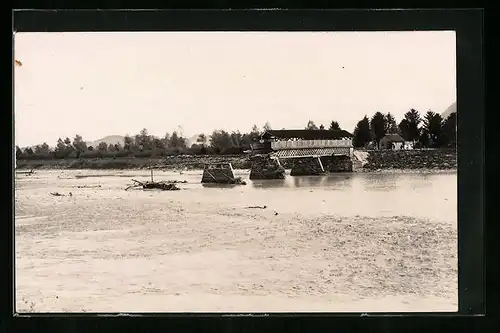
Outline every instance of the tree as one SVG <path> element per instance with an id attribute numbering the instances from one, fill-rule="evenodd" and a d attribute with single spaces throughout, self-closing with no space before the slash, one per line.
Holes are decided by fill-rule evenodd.
<path id="1" fill-rule="evenodd" d="M 144 128 L 140 131 L 139 136 L 140 143 L 143 148 L 143 150 L 151 150 L 152 148 L 152 138 L 149 134 L 146 128 Z"/>
<path id="2" fill-rule="evenodd" d="M 164 144 L 165 148 L 170 148 L 170 134 L 167 132 L 162 140 Z"/>
<path id="3" fill-rule="evenodd" d="M 430 147 L 432 143 L 428 132 L 426 130 L 422 130 L 420 134 L 420 136 L 418 140 L 419 147 Z"/>
<path id="4" fill-rule="evenodd" d="M 405 141 L 414 141 L 410 132 L 410 123 L 407 119 L 403 119 L 398 126 L 399 132 Z"/>
<path id="5" fill-rule="evenodd" d="M 353 145 L 356 147 L 363 147 L 369 142 L 373 139 L 372 138 L 370 129 L 370 125 L 368 117 L 365 115 L 363 119 L 358 122 L 354 130 L 353 136 Z"/>
<path id="6" fill-rule="evenodd" d="M 77 134 L 74 139 L 72 144 L 73 144 L 74 149 L 80 152 L 83 152 L 87 150 L 87 146 L 85 142 L 83 140 L 82 136 L 81 136 Z"/>
<path id="7" fill-rule="evenodd" d="M 60 137 L 57 141 L 56 147 L 54 151 L 56 157 L 58 157 L 62 158 L 66 156 L 66 146 L 64 142 Z"/>
<path id="8" fill-rule="evenodd" d="M 23 153 L 19 146 L 16 146 L 16 160 L 18 160 L 22 158 L 23 157 Z"/>
<path id="9" fill-rule="evenodd" d="M 124 147 L 123 147 L 126 151 L 130 152 L 134 150 L 135 150 L 135 144 L 134 140 L 130 135 L 126 134 L 124 138 Z"/>
<path id="10" fill-rule="evenodd" d="M 386 119 L 386 133 L 394 134 L 398 133 L 398 127 L 394 116 L 389 112 L 390 113 L 387 113 L 385 117 Z"/>
<path id="11" fill-rule="evenodd" d="M 98 151 L 105 152 L 108 150 L 108 146 L 106 142 L 103 141 L 99 143 L 98 147 Z"/>
<path id="12" fill-rule="evenodd" d="M 240 142 L 241 148 L 248 149 L 249 149 L 253 141 L 251 135 L 247 133 L 245 133 L 241 135 L 241 140 Z"/>
<path id="13" fill-rule="evenodd" d="M 65 152 L 64 157 L 66 157 L 70 155 L 74 150 L 71 139 L 68 137 L 66 137 L 64 141 L 65 148 Z"/>
<path id="14" fill-rule="evenodd" d="M 152 150 L 152 138 L 148 133 L 147 129 L 143 128 L 140 132 L 139 134 L 135 135 L 134 139 L 135 145 L 141 151 L 148 151 Z"/>
<path id="15" fill-rule="evenodd" d="M 270 124 L 267 120 L 263 127 L 264 132 L 265 131 L 272 130 L 272 129 Z"/>
<path id="16" fill-rule="evenodd" d="M 443 127 L 442 125 L 443 132 L 444 144 L 451 146 L 455 146 L 456 144 L 456 131 L 457 133 L 456 113 L 454 112 L 449 115 L 443 122 Z"/>
<path id="17" fill-rule="evenodd" d="M 160 150 L 160 151 L 165 149 L 165 145 L 163 140 L 158 138 L 153 138 L 153 143 L 152 141 L 153 149 L 154 150 Z"/>
<path id="18" fill-rule="evenodd" d="M 182 148 L 186 148 L 186 139 L 184 138 L 175 131 L 174 131 L 170 137 L 168 141 L 167 147 L 171 148 L 175 148 L 177 149 Z M 166 136 L 165 141 L 167 138 Z"/>
<path id="19" fill-rule="evenodd" d="M 420 134 L 421 130 L 419 126 L 421 122 L 421 119 L 418 111 L 414 109 L 411 109 L 410 111 L 405 114 L 404 119 L 408 122 L 405 122 L 405 126 L 407 126 L 406 130 L 407 132 L 407 137 L 406 139 L 410 141 L 416 141 L 420 138 Z"/>
<path id="20" fill-rule="evenodd" d="M 258 141 L 260 137 L 260 132 L 257 126 L 255 125 L 253 125 L 251 132 L 248 134 L 247 139 L 249 141 L 248 144 L 252 143 L 250 142 Z"/>
<path id="21" fill-rule="evenodd" d="M 319 128 L 320 130 L 324 130 L 325 128 L 323 124 L 321 124 Z"/>
<path id="22" fill-rule="evenodd" d="M 429 110 L 425 115 L 423 121 L 423 132 L 429 138 L 428 146 L 437 147 L 441 145 L 443 141 L 443 134 L 442 123 L 443 121 L 441 115 Z"/>
<path id="23" fill-rule="evenodd" d="M 379 143 L 381 139 L 385 136 L 386 132 L 386 117 L 380 112 L 376 112 L 372 118 L 370 122 L 370 129 L 374 140 L 376 143 L 378 149 L 379 147 Z"/>
<path id="24" fill-rule="evenodd" d="M 187 146 L 187 142 L 186 138 L 184 138 L 181 134 L 179 137 L 179 141 L 178 148 L 186 148 Z"/>
<path id="25" fill-rule="evenodd" d="M 38 154 L 45 155 L 49 155 L 50 153 L 50 148 L 47 143 L 44 142 L 43 144 L 35 146 L 35 153 Z"/>
<path id="26" fill-rule="evenodd" d="M 314 122 L 315 121 L 309 120 L 305 128 L 307 130 L 318 130 L 318 128 Z"/>
<path id="27" fill-rule="evenodd" d="M 329 130 L 341 130 L 341 129 L 338 122 L 336 121 L 331 121 L 330 125 Z"/>
<path id="28" fill-rule="evenodd" d="M 25 147 L 24 154 L 28 156 L 32 156 L 34 153 L 32 148 L 31 147 L 27 147 L 26 149 Z"/>
<path id="29" fill-rule="evenodd" d="M 205 134 L 202 133 L 198 135 L 196 142 L 201 144 L 203 146 L 206 144 L 207 140 L 207 138 Z"/>
<path id="30" fill-rule="evenodd" d="M 219 151 L 223 151 L 224 150 L 232 147 L 231 139 L 230 134 L 223 130 L 214 130 L 210 137 L 210 146 L 215 149 Z"/>
<path id="31" fill-rule="evenodd" d="M 230 134 L 230 138 L 232 147 L 238 147 L 238 148 L 242 146 L 242 134 L 238 131 L 234 131 Z"/>
<path id="32" fill-rule="evenodd" d="M 49 145 L 45 142 L 43 142 L 41 146 L 41 151 L 44 153 L 48 154 L 50 153 L 50 149 Z"/>
<path id="33" fill-rule="evenodd" d="M 94 151 L 94 147 L 92 146 L 88 146 L 88 151 Z"/>
<path id="34" fill-rule="evenodd" d="M 169 141 L 169 145 L 168 146 L 172 148 L 179 148 L 180 144 L 180 139 L 178 134 L 177 131 L 174 131 L 171 136 Z"/>

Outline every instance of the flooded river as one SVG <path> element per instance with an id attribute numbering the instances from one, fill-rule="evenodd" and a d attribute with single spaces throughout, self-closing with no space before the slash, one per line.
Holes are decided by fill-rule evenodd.
<path id="1" fill-rule="evenodd" d="M 202 311 L 270 312 L 281 311 L 457 311 L 457 173 L 364 173 L 340 174 L 321 177 L 287 177 L 283 180 L 248 181 L 248 171 L 236 171 L 236 175 L 245 179 L 248 185 L 200 185 L 201 171 L 175 172 L 155 172 L 155 180 L 185 180 L 188 184 L 179 184 L 180 191 L 160 191 L 124 190 L 132 179 L 149 180 L 149 171 L 104 171 L 39 171 L 32 176 L 16 175 L 15 221 L 16 237 L 16 305 L 18 311 L 124 312 L 167 311 L 197 312 Z M 52 196 L 49 192 L 59 192 L 67 196 Z M 267 206 L 263 210 L 249 206 Z"/>

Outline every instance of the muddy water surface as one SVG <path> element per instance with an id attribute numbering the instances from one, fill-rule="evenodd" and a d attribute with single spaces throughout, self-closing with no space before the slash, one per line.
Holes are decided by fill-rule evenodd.
<path id="1" fill-rule="evenodd" d="M 156 180 L 187 180 L 188 184 L 179 184 L 181 191 L 123 191 L 131 179 L 148 180 L 149 171 L 78 171 L 40 171 L 31 176 L 16 175 L 15 221 L 16 237 L 16 305 L 18 311 L 90 311 L 94 312 L 183 311 L 457 311 L 457 199 L 456 173 L 396 174 L 372 173 L 341 174 L 322 177 L 288 177 L 284 180 L 248 181 L 248 171 L 236 171 L 249 183 L 245 186 L 210 186 L 200 184 L 201 170 L 181 173 L 157 171 Z M 72 193 L 72 196 L 53 197 L 49 192 Z M 265 209 L 247 207 L 266 205 Z"/>

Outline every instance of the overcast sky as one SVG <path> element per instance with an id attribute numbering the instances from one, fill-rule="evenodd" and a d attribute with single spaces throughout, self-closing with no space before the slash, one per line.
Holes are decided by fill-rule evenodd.
<path id="1" fill-rule="evenodd" d="M 215 129 L 249 131 L 254 123 L 261 127 L 267 120 L 274 129 L 301 129 L 311 119 L 319 126 L 337 120 L 342 128 L 352 132 L 358 120 L 377 111 L 391 112 L 398 121 L 411 107 L 423 112 L 430 110 L 442 112 L 456 100 L 456 44 L 454 32 L 216 32 L 178 32 L 15 33 L 15 57 L 23 66 L 15 66 L 15 139 L 17 145 L 24 146 L 46 142 L 52 146 L 58 139 L 79 134 L 88 142 L 110 135 L 136 134 L 144 127 L 152 134 L 162 136 L 181 127 L 186 138 L 201 132 L 210 133 Z"/>

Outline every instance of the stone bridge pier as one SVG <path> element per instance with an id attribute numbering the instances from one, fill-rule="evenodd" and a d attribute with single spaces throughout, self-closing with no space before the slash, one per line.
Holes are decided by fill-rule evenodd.
<path id="1" fill-rule="evenodd" d="M 337 156 L 330 156 L 312 157 L 294 158 L 292 162 L 291 176 L 310 175 L 323 175 L 328 173 L 347 172 L 353 172 L 353 164 L 351 158 L 348 156 L 342 155 Z"/>
<path id="2" fill-rule="evenodd" d="M 251 169 L 249 179 L 253 180 L 262 179 L 285 179 L 285 170 L 278 159 L 266 154 L 267 155 L 259 155 L 250 157 L 251 165 Z"/>

